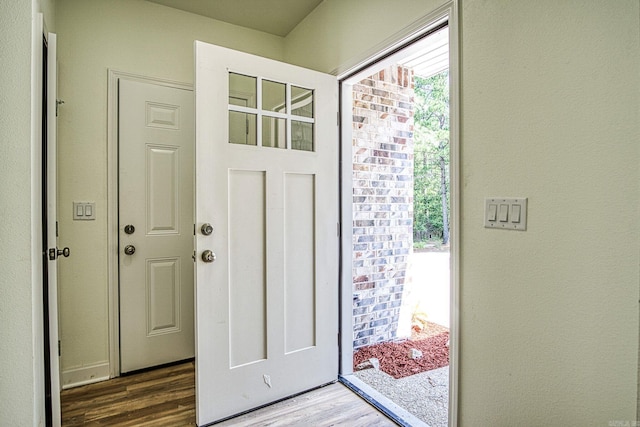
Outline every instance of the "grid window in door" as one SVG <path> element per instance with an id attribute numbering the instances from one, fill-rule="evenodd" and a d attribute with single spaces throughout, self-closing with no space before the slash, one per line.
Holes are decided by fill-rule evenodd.
<path id="1" fill-rule="evenodd" d="M 230 72 L 229 77 L 229 99 L 228 103 L 229 117 L 229 143 L 236 144 L 304 151 L 315 151 L 315 133 L 314 90 L 272 80 Z"/>

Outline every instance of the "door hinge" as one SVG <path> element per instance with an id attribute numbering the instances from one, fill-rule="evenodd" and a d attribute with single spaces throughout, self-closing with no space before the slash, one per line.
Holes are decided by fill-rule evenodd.
<path id="1" fill-rule="evenodd" d="M 340 116 L 341 118 L 340 112 L 339 110 L 337 113 L 337 124 L 339 127 L 341 123 Z"/>
<path id="2" fill-rule="evenodd" d="M 60 358 L 61 354 L 61 342 L 62 341 L 58 340 L 58 355 Z"/>
<path id="3" fill-rule="evenodd" d="M 55 226 L 56 231 L 55 233 L 56 237 L 59 237 L 59 234 L 58 221 L 56 221 Z"/>
<path id="4" fill-rule="evenodd" d="M 193 234 L 195 237 L 196 233 L 196 224 L 193 224 Z"/>
<path id="5" fill-rule="evenodd" d="M 194 264 L 196 261 L 196 251 L 194 250 L 192 257 Z"/>
<path id="6" fill-rule="evenodd" d="M 337 237 L 340 237 L 341 235 L 341 225 L 339 221 L 337 224 Z"/>

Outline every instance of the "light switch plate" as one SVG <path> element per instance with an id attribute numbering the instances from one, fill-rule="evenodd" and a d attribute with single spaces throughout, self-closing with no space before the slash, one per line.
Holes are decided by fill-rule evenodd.
<path id="1" fill-rule="evenodd" d="M 95 220 L 95 202 L 73 202 L 73 220 Z"/>
<path id="2" fill-rule="evenodd" d="M 489 197 L 491 198 L 485 198 L 484 223 L 485 228 L 489 228 L 511 230 L 517 230 L 522 231 L 526 230 L 527 224 L 527 198 Z"/>

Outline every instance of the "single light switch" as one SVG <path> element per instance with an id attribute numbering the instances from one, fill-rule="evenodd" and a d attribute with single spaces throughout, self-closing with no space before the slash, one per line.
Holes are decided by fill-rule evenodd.
<path id="1" fill-rule="evenodd" d="M 496 221 L 497 213 L 497 205 L 495 204 L 489 204 L 488 213 L 488 221 Z"/>
<path id="2" fill-rule="evenodd" d="M 82 204 L 77 204 L 76 207 L 76 216 L 84 216 L 84 209 Z"/>
<path id="3" fill-rule="evenodd" d="M 505 204 L 500 204 L 499 211 L 499 221 L 502 222 L 507 222 L 508 217 L 508 213 L 509 205 Z"/>
<path id="4" fill-rule="evenodd" d="M 511 222 L 514 223 L 519 223 L 520 221 L 521 209 L 521 205 L 517 204 L 512 204 L 511 207 Z"/>
<path id="5" fill-rule="evenodd" d="M 86 206 L 85 204 L 85 215 L 89 217 L 93 215 L 93 211 L 92 206 L 91 204 L 87 204 Z"/>

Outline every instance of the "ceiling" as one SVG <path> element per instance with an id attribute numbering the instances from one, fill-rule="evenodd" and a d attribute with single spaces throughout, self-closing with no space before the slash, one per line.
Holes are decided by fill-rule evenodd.
<path id="1" fill-rule="evenodd" d="M 146 0 L 151 2 L 200 15 L 232 24 L 257 30 L 283 37 L 288 33 L 320 4 L 323 0 Z"/>

